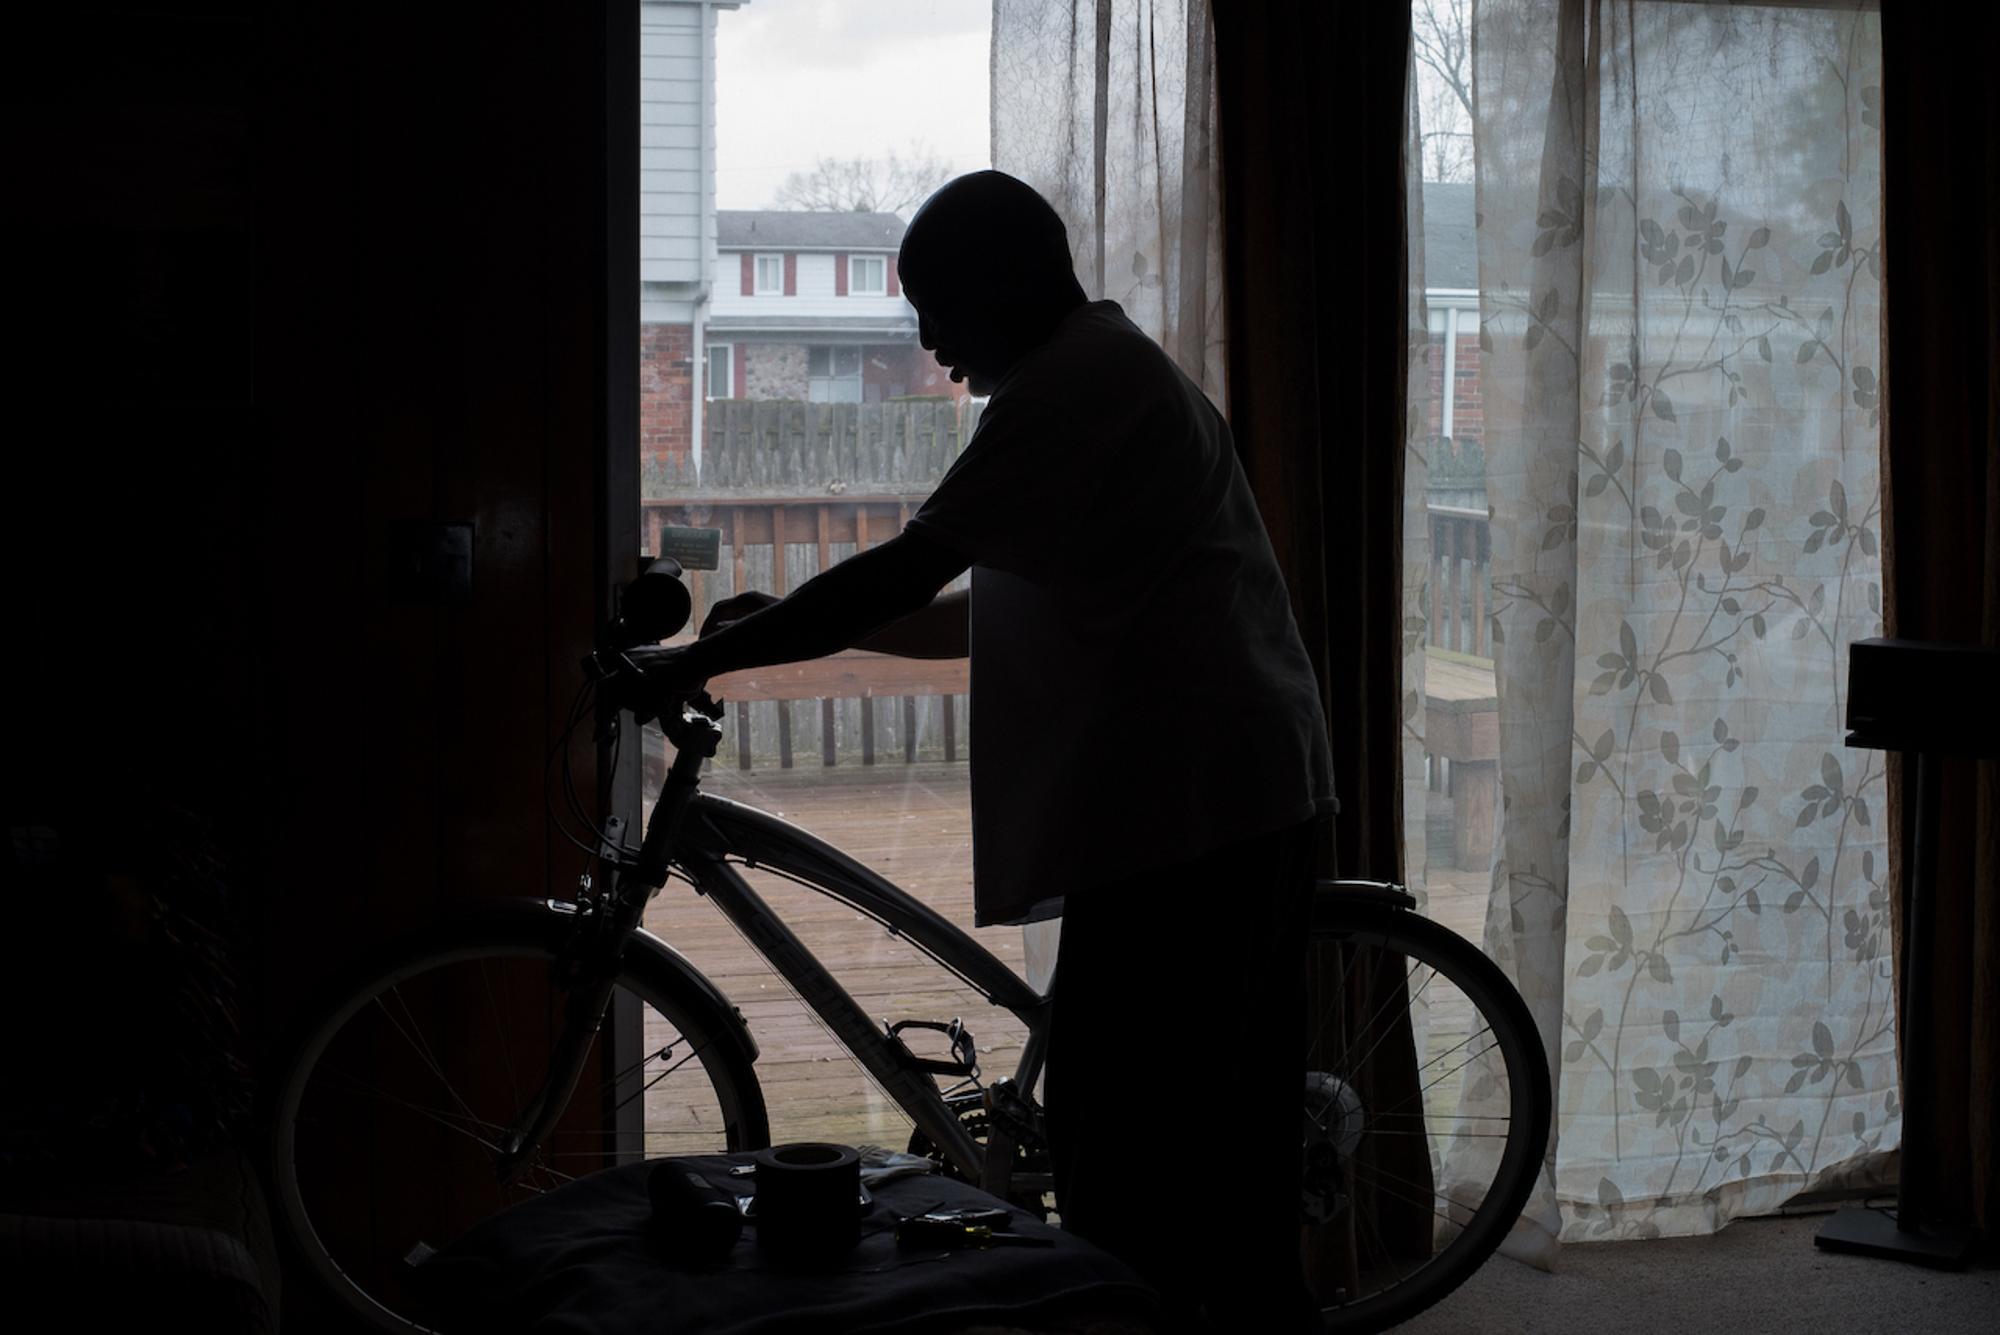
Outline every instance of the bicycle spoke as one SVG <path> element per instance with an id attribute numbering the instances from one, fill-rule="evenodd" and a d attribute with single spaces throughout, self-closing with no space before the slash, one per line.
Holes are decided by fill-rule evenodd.
<path id="1" fill-rule="evenodd" d="M 494 1016 L 496 1033 L 501 1035 L 500 1046 L 513 1100 L 513 1106 L 517 1108 L 524 1106 L 514 1064 L 511 1044 L 506 1041 L 506 1027 L 500 1017 L 501 1013 L 494 999 L 490 975 L 486 967 L 486 963 L 483 959 L 480 963 L 480 973 L 490 1013 Z"/>
<path id="2" fill-rule="evenodd" d="M 622 1083 L 635 1072 L 643 1070 L 647 1063 L 656 1060 L 665 1060 L 671 1057 L 674 1048 L 680 1046 L 686 1039 L 678 1034 L 674 1039 L 641 1056 L 638 1060 L 607 1076 L 600 1088 L 600 1096 L 610 1097 Z"/>
<path id="3" fill-rule="evenodd" d="M 1414 1100 L 1421 1102 L 1423 1095 L 1475 1062 L 1497 1049 L 1498 1045 L 1497 1041 L 1474 1053 L 1464 1061 L 1446 1071 L 1391 1107 L 1373 1115 L 1377 1117 L 1397 1115 L 1404 1116 L 1424 1116 L 1424 1112 L 1406 1113 L 1400 1112 Z M 1455 1045 L 1453 1052 L 1464 1045 Z M 1491 1031 L 1482 1029 L 1482 1034 Z"/>
<path id="4" fill-rule="evenodd" d="M 705 1044 L 691 1050 L 688 1055 L 647 1082 L 612 1108 L 613 1112 L 623 1108 L 634 1099 L 641 1097 L 655 1086 L 691 1061 L 696 1059 L 710 1045 Z"/>
<path id="5" fill-rule="evenodd" d="M 1419 1091 L 1419 1095 L 1426 1093 L 1495 1050 L 1497 1043 L 1492 1043 L 1469 1056 L 1463 1061 L 1437 1077 Z"/>
<path id="6" fill-rule="evenodd" d="M 1393 1199 L 1425 1209 L 1435 1217 L 1460 1228 L 1464 1227 L 1475 1213 L 1475 1209 L 1455 1202 L 1464 1213 L 1464 1217 L 1456 1217 L 1439 1209 L 1436 1203 L 1438 1196 L 1434 1189 L 1427 1192 L 1421 1185 L 1377 1168 L 1364 1169 L 1357 1165 L 1353 1171 L 1353 1180 L 1379 1190 Z"/>
<path id="7" fill-rule="evenodd" d="M 1416 1072 L 1420 1078 L 1427 1069 L 1448 1058 L 1453 1054 L 1479 1038 L 1491 1032 L 1490 1026 L 1483 1026 L 1446 1048 L 1433 1054 L 1417 1066 Z"/>
<path id="8" fill-rule="evenodd" d="M 382 994 L 378 993 L 372 1000 L 407 1043 L 469 1120 L 476 1121 L 480 1120 L 449 1080 L 427 1042 L 421 1041 L 421 1033 L 413 1037 L 382 1000 Z M 416 1018 L 402 997 L 400 987 L 392 987 L 386 990 L 393 993 L 413 1029 L 417 1028 Z"/>
<path id="9" fill-rule="evenodd" d="M 1435 968 L 1414 993 L 1410 993 L 1406 974 L 1400 996 L 1387 997 L 1362 1026 L 1354 1032 L 1353 1042 L 1359 1044 L 1380 1025 L 1381 1032 L 1358 1059 L 1349 1060 L 1347 1056 L 1349 1037 L 1346 1025 L 1340 1025 L 1342 1048 L 1342 1073 L 1351 1074 L 1362 1070 L 1380 1047 L 1395 1032 L 1394 1017 L 1400 1011 L 1413 1011 L 1427 988 L 1439 975 Z M 1308 1066 L 1319 1049 L 1315 1046 L 1308 1054 Z M 1346 989 L 1342 987 L 1342 1000 L 1344 1004 Z"/>
<path id="10" fill-rule="evenodd" d="M 345 1076 L 349 1089 L 365 1093 L 439 1124 L 462 1135 L 494 1153 L 500 1153 L 498 1144 L 475 1134 L 452 1114 L 424 1106 L 355 1077 Z M 497 1132 L 501 1129 L 498 1125 L 478 1118 L 467 1110 L 463 1118 L 475 1125 Z"/>
<path id="11" fill-rule="evenodd" d="M 1394 1015 L 1397 1010 L 1396 997 L 1387 999 L 1376 1015 L 1387 1020 L 1380 1035 L 1349 1069 L 1354 1072 L 1363 1069 L 1395 1030 Z M 1434 969 L 1413 994 L 1409 992 L 1405 973 L 1403 991 L 1405 995 L 1404 1004 L 1400 1009 L 1406 1013 L 1414 1013 L 1426 989 L 1441 975 Z M 1377 1021 L 1370 1019 L 1369 1028 L 1373 1028 Z M 1363 1035 L 1369 1031 L 1364 1028 Z"/>

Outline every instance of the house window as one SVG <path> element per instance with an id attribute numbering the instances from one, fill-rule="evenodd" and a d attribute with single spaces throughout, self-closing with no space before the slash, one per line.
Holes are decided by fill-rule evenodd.
<path id="1" fill-rule="evenodd" d="M 705 397 L 709 399 L 734 397 L 733 380 L 733 344 L 709 344 L 706 350 L 706 376 L 704 389 Z"/>
<path id="2" fill-rule="evenodd" d="M 862 398 L 861 349 L 857 346 L 815 346 L 808 349 L 808 399 L 812 402 L 841 403 L 860 403 Z"/>
<path id="3" fill-rule="evenodd" d="M 754 286 L 754 295 L 781 295 L 783 291 L 783 254 L 760 254 L 755 257 Z"/>
<path id="4" fill-rule="evenodd" d="M 879 296 L 886 295 L 886 258 L 879 256 L 854 256 L 849 258 L 850 272 L 850 293 L 854 295 L 866 295 Z"/>

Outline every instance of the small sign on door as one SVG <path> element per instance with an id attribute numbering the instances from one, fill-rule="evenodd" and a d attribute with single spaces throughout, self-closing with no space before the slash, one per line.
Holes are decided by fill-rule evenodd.
<path id="1" fill-rule="evenodd" d="M 669 557 L 677 560 L 684 570 L 715 570 L 719 568 L 721 529 L 668 525 L 661 529 L 656 557 Z"/>

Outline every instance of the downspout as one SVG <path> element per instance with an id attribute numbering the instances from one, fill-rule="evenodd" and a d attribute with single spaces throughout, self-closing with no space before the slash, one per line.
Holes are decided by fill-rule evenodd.
<path id="1" fill-rule="evenodd" d="M 709 142 L 710 103 L 714 95 L 712 51 L 716 13 L 710 0 L 701 0 L 701 30 L 699 42 L 699 68 L 700 90 L 697 103 L 698 197 L 698 282 L 692 320 L 690 384 L 691 435 L 690 450 L 698 479 L 703 455 L 705 404 L 710 388 L 706 383 L 705 336 L 706 310 L 711 298 L 713 260 L 710 247 L 713 214 L 713 165 Z"/>

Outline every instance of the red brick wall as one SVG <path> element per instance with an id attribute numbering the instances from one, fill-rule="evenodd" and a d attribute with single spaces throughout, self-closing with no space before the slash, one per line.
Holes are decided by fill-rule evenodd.
<path id="1" fill-rule="evenodd" d="M 1454 441 L 1478 440 L 1483 444 L 1483 403 L 1480 372 L 1481 353 L 1476 328 L 1459 334 L 1456 359 L 1453 434 Z M 1446 360 L 1443 335 L 1433 335 L 1429 354 L 1427 399 L 1425 405 L 1426 434 L 1433 437 L 1442 434 L 1443 410 L 1442 392 Z M 1461 331 L 1474 322 L 1468 312 L 1462 318 Z"/>
<path id="2" fill-rule="evenodd" d="M 1457 383 L 1454 401 L 1454 436 L 1456 440 L 1483 440 L 1483 399 L 1481 393 L 1480 367 L 1481 353 L 1476 329 L 1473 333 L 1460 333 L 1454 370 Z"/>
<path id="3" fill-rule="evenodd" d="M 647 461 L 686 460 L 691 452 L 693 374 L 691 326 L 683 324 L 645 324 L 641 326 L 640 423 L 642 458 Z"/>

